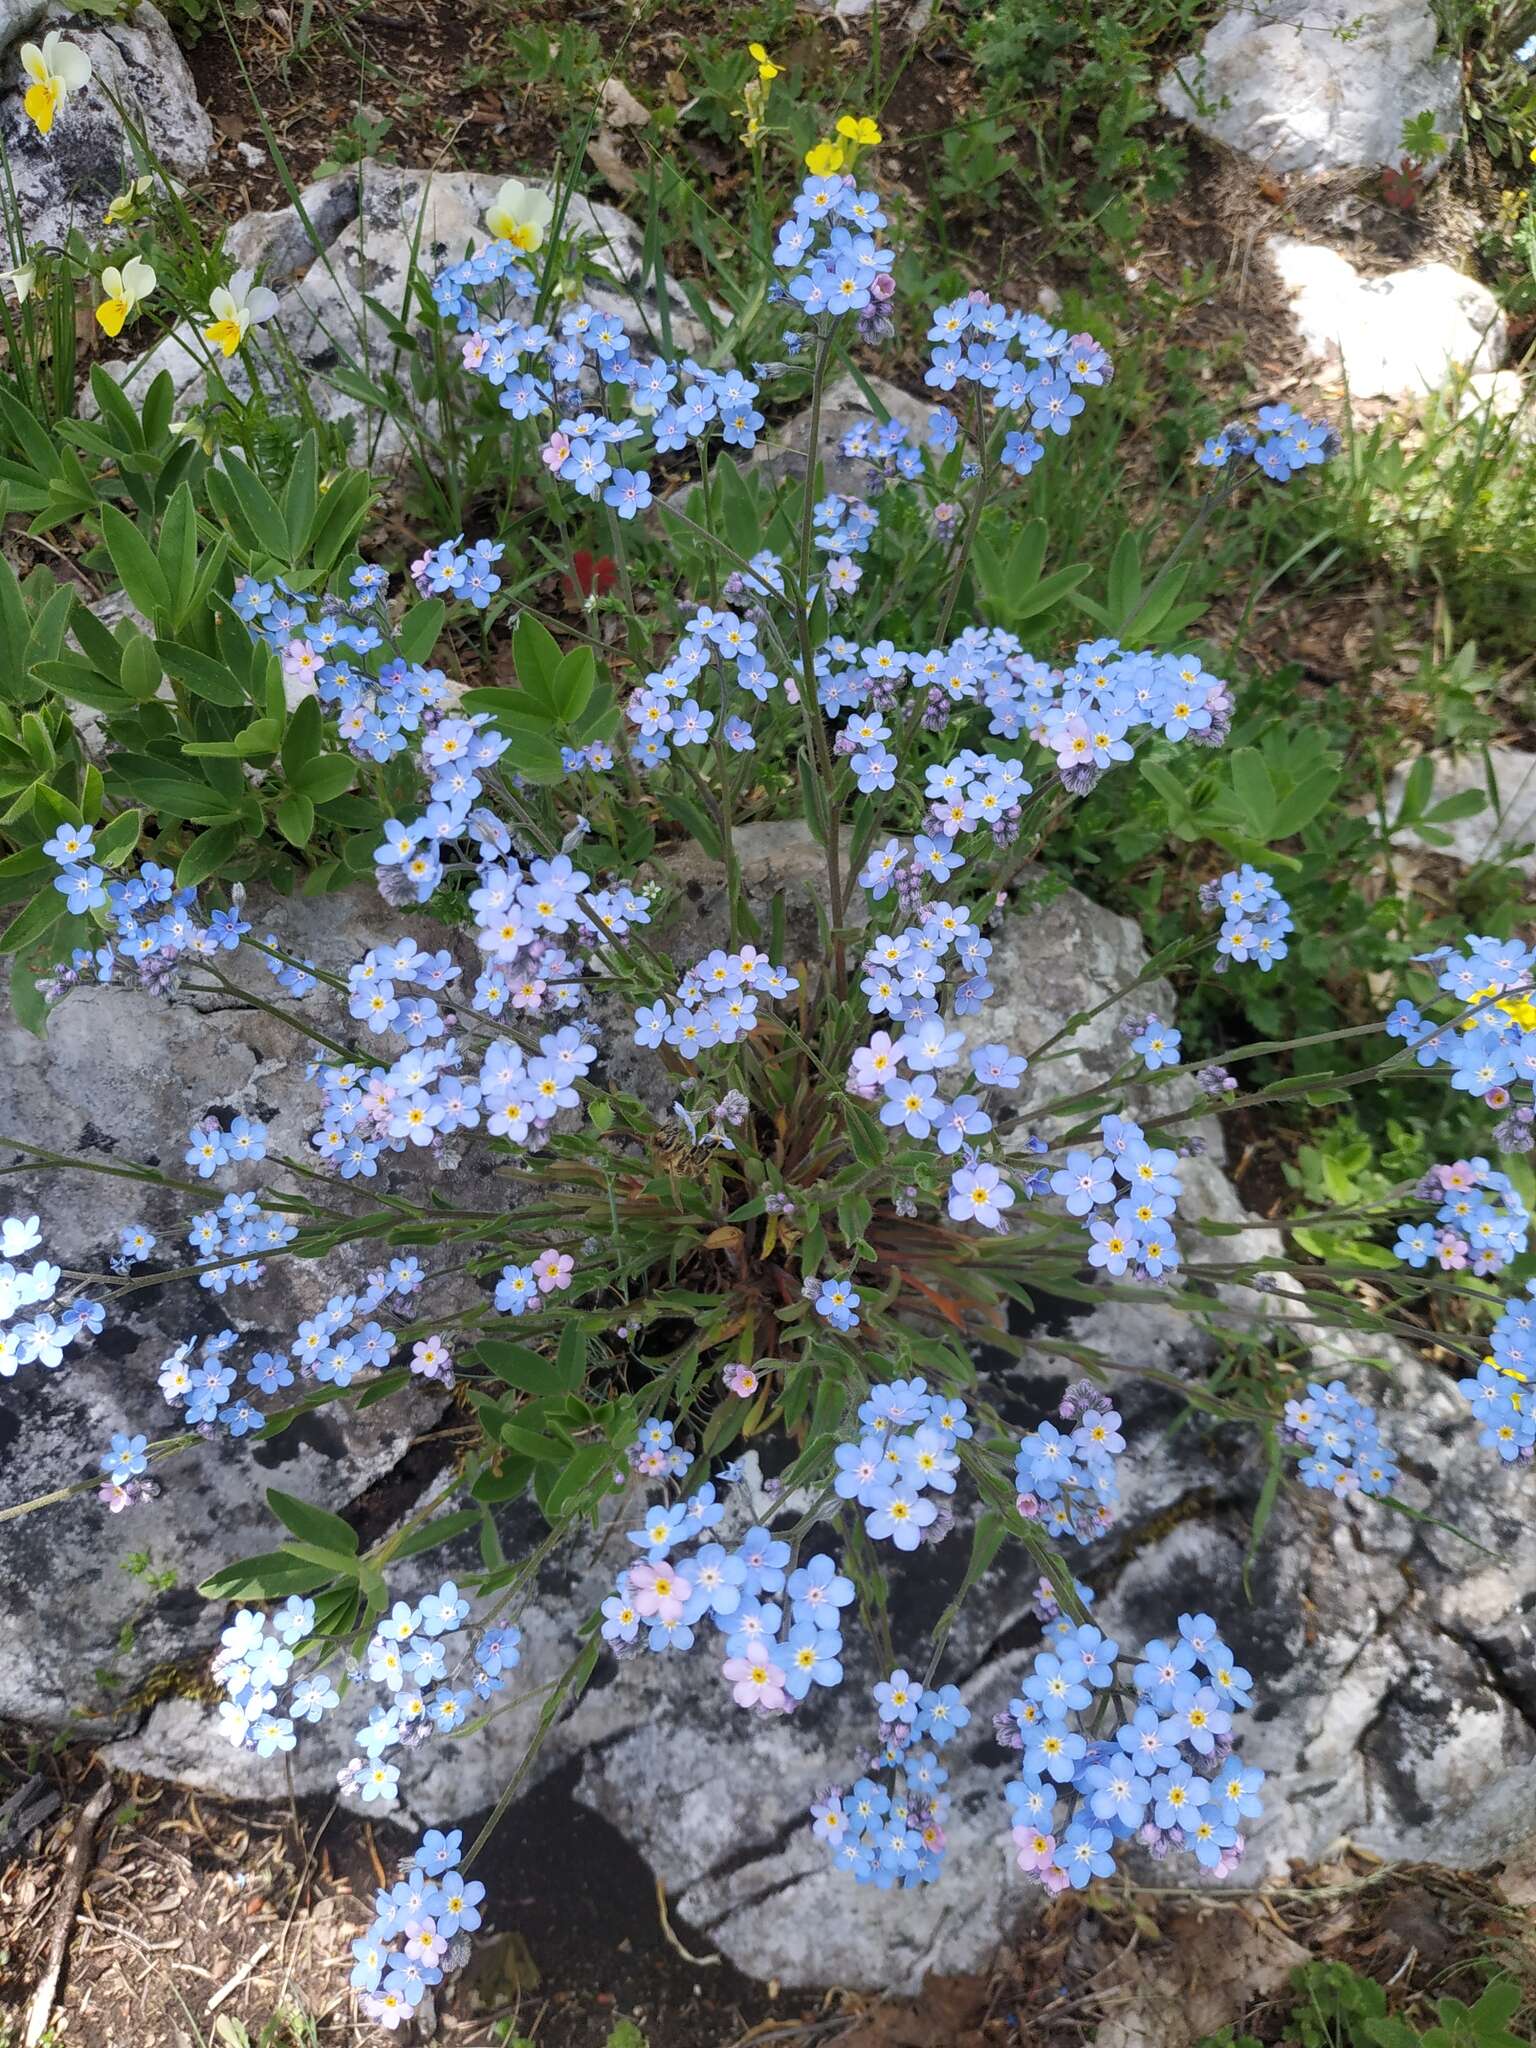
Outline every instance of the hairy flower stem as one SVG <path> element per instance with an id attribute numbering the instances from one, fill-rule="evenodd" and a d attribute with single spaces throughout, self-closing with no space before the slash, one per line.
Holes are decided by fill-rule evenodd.
<path id="1" fill-rule="evenodd" d="M 795 608 L 801 667 L 800 702 L 815 769 L 825 795 L 827 822 L 825 851 L 828 877 L 829 915 L 833 933 L 833 980 L 839 1001 L 848 993 L 844 934 L 845 908 L 841 860 L 840 821 L 834 795 L 836 784 L 835 772 L 819 702 L 808 596 L 812 556 L 813 519 L 823 394 L 832 340 L 824 320 L 818 341 L 813 377 L 799 543 L 799 588 Z"/>

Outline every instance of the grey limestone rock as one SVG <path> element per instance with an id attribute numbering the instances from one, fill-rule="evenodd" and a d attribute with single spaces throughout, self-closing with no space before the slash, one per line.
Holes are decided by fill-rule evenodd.
<path id="1" fill-rule="evenodd" d="M 33 246 L 60 247 L 72 227 L 79 227 L 88 242 L 118 248 L 114 237 L 102 230 L 107 201 L 149 166 L 136 160 L 135 147 L 112 100 L 125 107 L 164 168 L 174 177 L 192 180 L 206 169 L 213 146 L 212 126 L 198 100 L 192 76 L 161 12 L 147 0 L 119 20 L 98 20 L 75 14 L 56 0 L 45 7 L 14 1 L 0 8 L 0 140 L 6 153 L 24 240 Z M 40 40 L 55 28 L 92 60 L 92 79 L 68 101 L 48 136 L 41 136 L 25 113 L 17 45 L 24 39 Z"/>

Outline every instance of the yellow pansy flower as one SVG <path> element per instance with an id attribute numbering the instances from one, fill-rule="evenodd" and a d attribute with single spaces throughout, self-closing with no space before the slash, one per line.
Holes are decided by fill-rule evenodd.
<path id="1" fill-rule="evenodd" d="M 485 215 L 486 225 L 495 237 L 508 241 L 526 253 L 532 253 L 541 246 L 554 212 L 554 202 L 544 191 L 523 185 L 518 179 L 508 179 L 502 185 Z"/>
<path id="2" fill-rule="evenodd" d="M 155 288 L 156 274 L 153 267 L 134 255 L 119 269 L 110 265 L 101 273 L 101 284 L 105 297 L 96 310 L 96 320 L 109 336 L 117 336 L 130 316 Z"/>
<path id="3" fill-rule="evenodd" d="M 757 64 L 759 77 L 765 84 L 780 74 L 780 68 L 770 58 L 764 45 L 759 41 L 748 44 L 749 54 Z"/>
<path id="4" fill-rule="evenodd" d="M 877 146 L 882 140 L 882 131 L 871 117 L 856 117 L 845 113 L 837 122 L 836 131 L 839 136 L 862 147 Z"/>
<path id="5" fill-rule="evenodd" d="M 227 287 L 217 287 L 210 293 L 209 324 L 203 330 L 204 339 L 221 350 L 226 358 L 232 356 L 241 345 L 251 325 L 267 320 L 277 309 L 277 296 L 267 287 L 254 285 L 252 270 L 242 269 L 235 272 Z"/>
<path id="6" fill-rule="evenodd" d="M 82 90 L 90 80 L 92 67 L 88 54 L 64 40 L 56 29 L 47 34 L 41 47 L 29 42 L 22 45 L 20 55 L 22 66 L 31 82 L 24 96 L 25 113 L 45 137 L 50 131 L 56 115 L 72 93 Z"/>
<path id="7" fill-rule="evenodd" d="M 807 153 L 804 160 L 808 170 L 815 176 L 830 176 L 842 168 L 845 153 L 841 145 L 834 141 L 829 140 L 819 143 Z"/>

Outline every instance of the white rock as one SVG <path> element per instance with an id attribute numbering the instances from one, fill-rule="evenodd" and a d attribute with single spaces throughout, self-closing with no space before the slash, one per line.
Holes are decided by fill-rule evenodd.
<path id="1" fill-rule="evenodd" d="M 1481 283 L 1441 262 L 1429 262 L 1381 275 L 1365 275 L 1336 250 L 1278 236 L 1268 245 L 1279 274 L 1292 295 L 1293 315 L 1303 344 L 1313 355 L 1334 365 L 1355 398 L 1418 396 L 1444 385 L 1457 370 L 1481 373 L 1498 369 L 1507 347 L 1507 324 L 1495 298 Z"/>
<path id="2" fill-rule="evenodd" d="M 55 0 L 47 9 L 11 6 L 0 17 L 0 43 L 12 36 L 57 28 L 92 60 L 92 78 L 86 89 L 71 98 L 46 139 L 25 115 L 19 54 L 12 48 L 0 65 L 0 142 L 7 156 L 23 233 L 29 244 L 59 247 L 74 226 L 94 245 L 103 239 L 103 214 L 108 200 L 148 167 L 134 161 L 133 149 L 108 92 L 128 109 L 166 170 L 182 179 L 196 178 L 206 168 L 213 145 L 212 127 L 197 98 L 193 78 L 162 14 L 147 0 L 121 21 L 95 21 L 75 14 Z"/>
<path id="3" fill-rule="evenodd" d="M 827 493 L 861 495 L 867 488 L 871 465 L 839 453 L 840 438 L 852 426 L 880 416 L 859 383 L 850 373 L 830 380 L 823 391 L 817 438 L 817 455 Z M 775 482 L 804 477 L 806 452 L 810 436 L 810 406 L 805 408 L 759 443 L 748 459 L 748 468 L 764 467 Z M 901 421 L 917 441 L 925 435 L 932 404 L 907 392 L 878 375 L 865 380 L 889 418 Z"/>
<path id="4" fill-rule="evenodd" d="M 1490 446 L 1496 446 L 1502 437 L 1498 430 L 1507 422 L 1516 422 L 1512 432 L 1522 439 L 1536 434 L 1536 412 L 1531 408 L 1526 383 L 1518 370 L 1481 371 L 1467 378 L 1457 397 L 1457 418 L 1476 422 L 1471 433 L 1487 432 Z M 1456 445 L 1463 448 L 1471 444 L 1462 437 Z"/>
<path id="5" fill-rule="evenodd" d="M 1267 1770 L 1266 1817 L 1252 1837 L 1256 1869 L 1275 1872 L 1350 1835 L 1386 1855 L 1484 1863 L 1536 1824 L 1536 1705 L 1527 1614 L 1536 1595 L 1536 1543 L 1521 1508 L 1521 1478 L 1480 1455 L 1466 1408 L 1444 1373 L 1394 1350 L 1385 1376 L 1336 1343 L 1318 1369 L 1381 1401 L 1383 1437 L 1400 1455 L 1404 1503 L 1460 1528 L 1476 1544 L 1375 1503 L 1349 1508 L 1313 1495 L 1283 1494 L 1256 1562 L 1252 1605 L 1240 1593 L 1243 1559 L 1263 1473 L 1250 1438 L 1169 1428 L 1180 1404 L 1147 1376 L 1208 1373 L 1213 1345 L 1172 1296 L 1040 1314 L 1024 1361 L 981 1350 L 989 1395 L 1019 1432 L 1055 1405 L 1080 1345 L 1126 1372 L 1116 1383 L 1131 1449 L 1121 1466 L 1122 1514 L 1110 1538 L 1075 1558 L 1107 1629 L 1125 1645 L 1168 1633 L 1185 1609 L 1209 1608 L 1258 1682 L 1259 1711 L 1238 1721 L 1244 1755 Z M 847 1630 L 845 1686 L 812 1696 L 789 1722 L 761 1721 L 734 1709 L 710 1652 L 631 1660 L 609 1670 L 551 1735 L 540 1768 L 578 1767 L 574 1797 L 611 1821 L 648 1860 L 679 1917 L 746 1972 L 791 1983 L 915 1988 L 925 1972 L 983 1968 L 1034 1897 L 1013 1868 L 1002 1787 L 1014 1766 L 990 1741 L 990 1717 L 1014 1696 L 1040 1642 L 1029 1616 L 1033 1575 L 1005 1551 L 961 1610 L 941 1674 L 962 1685 L 973 1723 L 949 1748 L 949 1859 L 940 1884 L 905 1893 L 855 1887 L 833 1872 L 806 1824 L 806 1806 L 825 1782 L 850 1783 L 867 1737 L 874 1652 L 860 1627 Z M 1143 973 L 1147 954 L 1134 924 L 1066 890 L 1002 925 L 992 963 L 994 1035 L 1033 1046 Z M 538 1696 L 464 1741 L 430 1744 L 406 1760 L 401 1791 L 416 1821 L 460 1825 L 490 1806 L 520 1758 Z M 114 1761 L 234 1796 L 283 1795 L 282 1770 L 233 1756 L 192 1702 L 174 1701 L 111 1750 Z M 549 1566 L 524 1613 L 523 1682 L 535 1689 L 569 1661 L 577 1622 L 607 1590 L 616 1557 L 589 1538 Z M 753 902 L 784 897 L 792 958 L 815 939 L 806 900 L 821 884 L 821 854 L 800 824 L 749 826 L 737 841 Z M 961 1490 L 961 1529 L 898 1566 L 892 1609 L 899 1653 L 914 1656 L 965 1566 L 967 1498 Z M 682 899 L 664 941 L 677 959 L 720 941 L 720 891 L 697 861 L 674 868 Z M 1115 1006 L 1085 1032 L 1080 1050 L 1046 1070 L 1057 1089 L 1093 1085 L 1121 1063 Z M 347 1749 L 351 1717 L 305 1734 L 294 1760 L 301 1790 L 320 1789 Z M 1190 1212 L 1240 1222 L 1242 1206 L 1211 1156 L 1186 1173 Z M 501 1535 L 507 1556 L 526 1555 L 539 1530 L 530 1509 L 509 1508 Z M 736 1529 L 762 1513 L 753 1454 L 744 1498 L 731 1497 Z M 1118 1007 L 1172 1007 L 1165 985 L 1145 981 Z M 1200 1880 L 1196 1868 L 1168 1863 L 1156 1881 Z M 452 1549 L 431 1558 L 434 1575 L 459 1569 Z"/>
<path id="6" fill-rule="evenodd" d="M 1426 111 L 1434 113 L 1438 130 L 1449 139 L 1460 133 L 1460 71 L 1454 54 L 1437 54 L 1437 26 L 1429 0 L 1259 0 L 1232 7 L 1211 30 L 1200 53 L 1193 53 L 1164 77 L 1159 96 L 1164 107 L 1208 136 L 1281 172 L 1379 168 L 1400 159 L 1403 123 Z"/>
<path id="7" fill-rule="evenodd" d="M 933 14 L 933 0 L 898 0 L 898 5 L 881 7 L 882 26 L 888 31 L 894 26 L 909 35 L 917 35 L 926 27 Z M 807 0 L 809 12 L 844 24 L 867 20 L 875 9 L 875 0 Z"/>
<path id="8" fill-rule="evenodd" d="M 0 52 L 8 49 L 13 42 L 31 36 L 46 9 L 47 0 L 0 0 Z"/>
<path id="9" fill-rule="evenodd" d="M 252 216 L 232 229 L 227 245 L 234 261 L 256 267 L 280 292 L 274 325 L 309 376 L 315 407 L 328 418 L 354 423 L 352 459 L 383 471 L 398 465 L 407 450 L 407 433 L 399 419 L 336 387 L 328 374 L 342 368 L 385 383 L 408 368 L 368 301 L 410 321 L 418 285 L 489 239 L 482 217 L 503 181 L 492 173 L 409 171 L 369 162 L 308 187 L 297 206 Z M 568 205 L 564 232 L 580 244 L 585 296 L 601 310 L 621 314 L 636 341 L 654 349 L 663 343 L 658 297 L 645 274 L 643 234 L 617 209 L 573 195 Z M 171 335 L 120 373 L 126 388 L 140 396 L 160 370 L 170 371 L 181 407 L 195 406 L 205 386 L 207 348 L 190 327 Z M 680 287 L 668 277 L 664 283 L 673 349 L 680 353 L 703 349 L 708 338 Z M 251 374 L 248 349 L 221 370 L 237 391 Z M 281 372 L 263 367 L 263 382 L 280 380 Z"/>
<path id="10" fill-rule="evenodd" d="M 157 1502 L 113 1516 L 90 1497 L 7 1524 L 0 1618 L 0 1714 L 52 1726 L 111 1721 L 154 1672 L 208 1655 L 224 1612 L 196 1596 L 196 1582 L 222 1562 L 272 1547 L 273 1525 L 263 1502 L 268 1484 L 337 1508 L 391 1472 L 415 1435 L 442 1407 L 414 1391 L 359 1413 L 345 1402 L 325 1406 L 271 1442 L 222 1440 L 158 1470 L 167 1490 Z M 50 1018 L 45 1041 L 0 1014 L 0 1132 L 68 1156 L 150 1164 L 179 1175 L 188 1127 L 213 1106 L 266 1120 L 274 1154 L 304 1155 L 317 1097 L 303 1074 L 303 1039 L 265 1011 L 188 996 L 165 1002 L 117 984 L 75 991 Z M 227 1326 L 246 1332 L 241 1358 L 357 1276 L 345 1253 L 324 1261 L 278 1260 L 259 1289 L 218 1299 L 187 1283 L 135 1295 L 133 1315 L 111 1310 L 102 1337 L 51 1373 L 22 1367 L 0 1402 L 0 1501 L 9 1507 L 91 1475 L 113 1432 L 170 1433 L 176 1419 L 155 1385 L 160 1362 L 182 1338 Z M 145 1221 L 173 1264 L 195 1202 L 158 1188 L 94 1173 L 23 1172 L 8 1201 L 42 1217 L 45 1252 L 64 1268 L 105 1274 L 122 1224 Z M 256 915 L 277 919 L 298 950 L 324 961 L 352 960 L 399 929 L 383 904 L 358 895 L 267 900 Z M 128 1559 L 145 1551 L 172 1582 L 158 1590 L 129 1575 Z M 254 956 L 236 971 L 265 999 L 272 983 Z"/>
<path id="11" fill-rule="evenodd" d="M 1477 791 L 1492 800 L 1483 810 L 1434 828 L 1449 837 L 1449 845 L 1427 838 L 1412 828 L 1397 835 L 1396 844 L 1417 846 L 1446 856 L 1465 866 L 1501 859 L 1516 848 L 1525 848 L 1516 863 L 1521 873 L 1536 882 L 1536 853 L 1529 850 L 1536 839 L 1536 753 L 1496 745 L 1487 749 L 1486 766 L 1482 756 L 1437 755 L 1429 808 L 1467 791 Z M 1387 790 L 1387 813 L 1392 818 L 1400 807 L 1408 772 L 1407 764 L 1394 773 Z"/>

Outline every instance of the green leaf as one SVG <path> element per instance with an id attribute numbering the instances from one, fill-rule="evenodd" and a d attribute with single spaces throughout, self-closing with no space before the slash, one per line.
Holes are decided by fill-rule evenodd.
<path id="1" fill-rule="evenodd" d="M 563 722 L 569 723 L 580 717 L 590 698 L 595 684 L 595 659 L 590 646 L 579 646 L 563 656 L 549 681 L 549 696 L 557 717 Z"/>
<path id="2" fill-rule="evenodd" d="M 318 448 L 315 432 L 311 430 L 304 435 L 295 451 L 283 499 L 282 513 L 287 539 L 288 560 L 298 562 L 304 554 L 317 509 L 319 496 Z"/>
<path id="3" fill-rule="evenodd" d="M 507 1385 L 535 1397 L 553 1396 L 572 1390 L 580 1382 L 570 1378 L 557 1359 L 551 1359 L 526 1346 L 501 1340 L 486 1339 L 475 1346 L 473 1357 Z"/>
<path id="4" fill-rule="evenodd" d="M 45 1038 L 50 1006 L 38 986 L 36 971 L 21 956 L 12 960 L 9 983 L 11 1012 L 17 1023 L 38 1039 Z"/>
<path id="5" fill-rule="evenodd" d="M 1235 750 L 1230 759 L 1233 790 L 1243 816 L 1256 839 L 1267 840 L 1272 836 L 1276 807 L 1275 789 L 1267 767 L 1257 749 L 1246 747 Z"/>
<path id="6" fill-rule="evenodd" d="M 274 1488 L 267 1488 L 267 1503 L 274 1514 L 296 1537 L 321 1549 L 349 1557 L 356 1556 L 359 1548 L 357 1534 L 341 1517 Z"/>
<path id="7" fill-rule="evenodd" d="M 569 1445 L 538 1433 L 515 1422 L 506 1422 L 501 1429 L 501 1439 L 506 1446 L 537 1464 L 563 1463 L 569 1455 Z"/>
<path id="8" fill-rule="evenodd" d="M 50 690 L 68 699 L 105 712 L 120 712 L 131 708 L 132 701 L 123 691 L 80 663 L 69 661 L 49 661 L 36 664 L 32 674 Z"/>
<path id="9" fill-rule="evenodd" d="M 100 512 L 103 536 L 115 570 L 124 589 L 139 612 L 152 621 L 159 612 L 169 612 L 171 605 L 170 588 L 165 574 L 149 542 L 137 526 L 116 506 L 109 502 L 102 505 Z"/>
<path id="10" fill-rule="evenodd" d="M 40 941 L 68 913 L 65 895 L 50 885 L 40 892 L 14 920 L 0 934 L 0 954 L 13 953 L 22 955 Z"/>
<path id="11" fill-rule="evenodd" d="M 63 653 L 70 619 L 78 601 L 69 586 L 60 586 L 51 593 L 33 617 L 24 658 L 26 665 L 31 666 L 42 661 L 58 659 Z"/>
<path id="12" fill-rule="evenodd" d="M 315 808 L 309 797 L 297 791 L 290 790 L 279 801 L 275 809 L 274 816 L 280 832 L 293 846 L 301 848 L 307 845 L 313 835 L 315 823 Z"/>
<path id="13" fill-rule="evenodd" d="M 108 823 L 95 840 L 94 860 L 104 868 L 117 866 L 136 848 L 143 828 L 144 812 L 134 809 L 122 812 Z"/>
<path id="14" fill-rule="evenodd" d="M 40 846 L 28 846 L 0 860 L 0 906 L 32 896 L 34 881 L 44 876 L 52 877 L 56 870 L 51 858 L 43 853 Z"/>
<path id="15" fill-rule="evenodd" d="M 700 845 L 712 860 L 721 860 L 723 853 L 720 838 L 713 821 L 694 799 L 677 792 L 667 792 L 660 800 L 663 812 L 684 827 L 685 831 Z"/>
<path id="16" fill-rule="evenodd" d="M 0 554 L 0 675 L 21 670 L 25 664 L 30 628 L 28 609 L 15 573 L 8 561 Z M 12 676 L 6 676 L 8 685 Z"/>
<path id="17" fill-rule="evenodd" d="M 558 1349 L 557 1362 L 567 1389 L 574 1392 L 582 1386 L 586 1376 L 587 1354 L 587 1336 L 580 1321 L 572 1316 L 563 1329 Z"/>
<path id="18" fill-rule="evenodd" d="M 520 686 L 534 694 L 548 688 L 563 656 L 554 636 L 526 610 L 520 616 L 512 636 L 512 646 L 515 669 Z"/>
<path id="19" fill-rule="evenodd" d="M 528 1460 L 509 1457 L 502 1460 L 500 1472 L 482 1471 L 470 1487 L 472 1497 L 478 1501 L 492 1504 L 520 1498 L 525 1494 L 533 1474 L 533 1467 Z"/>
<path id="20" fill-rule="evenodd" d="M 230 525 L 256 549 L 279 562 L 290 563 L 287 523 L 277 503 L 253 470 L 232 449 L 223 451 L 223 468 L 207 470 L 207 484 L 210 500 Z"/>
<path id="21" fill-rule="evenodd" d="M 1340 770 L 1329 766 L 1320 766 L 1309 771 L 1298 780 L 1294 788 L 1281 798 L 1273 818 L 1273 837 L 1282 839 L 1297 835 L 1319 813 L 1332 796 L 1341 778 Z"/>
<path id="22" fill-rule="evenodd" d="M 1040 580 L 1030 589 L 1010 601 L 1010 620 L 1016 622 L 1041 614 L 1075 591 L 1090 573 L 1090 565 L 1085 563 L 1068 566 Z"/>
<path id="23" fill-rule="evenodd" d="M 318 515 L 311 531 L 309 552 L 315 574 L 323 576 L 341 556 L 353 548 L 374 494 L 372 479 L 365 469 L 345 473 L 322 494 Z"/>
<path id="24" fill-rule="evenodd" d="M 243 834 L 238 825 L 221 824 L 198 835 L 191 843 L 178 865 L 176 878 L 177 888 L 197 886 L 217 872 L 231 860 L 242 842 Z"/>
<path id="25" fill-rule="evenodd" d="M 339 753 L 319 754 L 292 770 L 289 777 L 292 787 L 318 805 L 331 802 L 349 788 L 355 779 L 358 764 L 351 756 Z"/>
<path id="26" fill-rule="evenodd" d="M 285 777 L 297 787 L 301 770 L 317 758 L 321 750 L 323 735 L 322 717 L 318 697 L 311 695 L 302 698 L 290 716 L 281 742 L 280 757 Z"/>
<path id="27" fill-rule="evenodd" d="M 156 695 L 165 672 L 163 663 L 155 643 L 147 636 L 135 628 L 125 635 L 120 647 L 118 675 L 122 690 L 135 701 L 147 701 Z"/>
<path id="28" fill-rule="evenodd" d="M 136 452 L 144 448 L 144 439 L 138 414 L 118 380 L 111 375 L 105 364 L 93 364 L 90 374 L 91 393 L 101 417 L 116 427 L 117 435 L 110 444 L 116 454 L 121 448 Z"/>
<path id="29" fill-rule="evenodd" d="M 481 1511 L 473 1507 L 451 1512 L 409 1532 L 396 1541 L 391 1541 L 387 1547 L 388 1558 L 393 1561 L 414 1556 L 451 1540 L 468 1529 L 480 1525 L 482 1518 Z"/>
<path id="30" fill-rule="evenodd" d="M 168 673 L 195 694 L 215 703 L 230 707 L 243 705 L 248 701 L 246 692 L 226 661 L 171 640 L 156 639 L 155 648 Z"/>
<path id="31" fill-rule="evenodd" d="M 1482 790 L 1468 789 L 1445 798 L 1424 813 L 1422 823 L 1445 824 L 1481 813 L 1487 806 L 1487 797 Z"/>
<path id="32" fill-rule="evenodd" d="M 141 415 L 144 445 L 150 449 L 158 447 L 167 437 L 174 410 L 175 389 L 169 372 L 161 370 L 152 381 L 142 402 Z"/>
<path id="33" fill-rule="evenodd" d="M 1141 595 L 1142 585 L 1140 549 L 1136 534 L 1129 530 L 1122 534 L 1112 554 L 1107 587 L 1107 607 L 1116 630 L 1134 615 Z"/>
<path id="34" fill-rule="evenodd" d="M 545 1489 L 540 1503 L 547 1520 L 554 1523 L 602 1478 L 613 1473 L 620 1461 L 611 1447 L 604 1443 L 582 1446 L 570 1458 L 563 1472 Z"/>
<path id="35" fill-rule="evenodd" d="M 442 599 L 434 597 L 416 603 L 404 617 L 394 636 L 396 648 L 402 657 L 409 662 L 426 663 L 441 637 L 446 620 L 447 608 Z"/>
<path id="36" fill-rule="evenodd" d="M 36 712 L 30 710 L 23 713 L 18 724 L 18 733 L 23 747 L 34 766 L 42 776 L 51 775 L 57 764 L 57 757 L 46 725 Z"/>
<path id="37" fill-rule="evenodd" d="M 204 1599 L 218 1602 L 274 1599 L 313 1592 L 330 1581 L 333 1572 L 281 1550 L 248 1557 L 222 1569 L 199 1584 L 198 1591 Z"/>
<path id="38" fill-rule="evenodd" d="M 179 625 L 187 610 L 197 579 L 197 517 L 191 490 L 183 481 L 175 490 L 162 520 L 159 539 L 158 558 L 169 588 L 169 608 L 173 624 Z"/>

